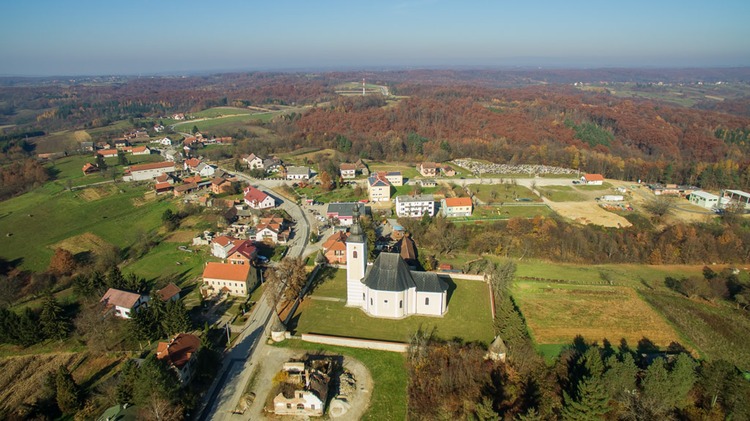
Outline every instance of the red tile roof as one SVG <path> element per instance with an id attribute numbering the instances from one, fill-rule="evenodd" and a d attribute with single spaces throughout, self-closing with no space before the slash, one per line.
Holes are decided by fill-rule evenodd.
<path id="1" fill-rule="evenodd" d="M 583 178 L 587 181 L 604 181 L 604 177 L 600 174 L 585 174 Z"/>
<path id="2" fill-rule="evenodd" d="M 236 239 L 232 237 L 222 235 L 217 237 L 213 238 L 212 242 L 218 244 L 223 247 L 227 246 L 228 244 L 233 243 Z"/>
<path id="3" fill-rule="evenodd" d="M 174 296 L 180 294 L 181 290 L 178 286 L 173 283 L 169 283 L 168 285 L 161 289 L 157 291 L 160 297 L 163 301 L 167 301 Z"/>
<path id="4" fill-rule="evenodd" d="M 155 184 L 155 190 L 159 191 L 164 190 L 168 190 L 173 188 L 172 184 L 171 184 L 167 182 L 160 182 Z"/>
<path id="5" fill-rule="evenodd" d="M 168 364 L 180 369 L 187 364 L 200 347 L 200 340 L 196 335 L 182 333 L 175 336 L 169 343 L 165 342 L 159 342 L 157 349 L 157 359 L 163 360 Z"/>
<path id="6" fill-rule="evenodd" d="M 244 282 L 248 279 L 250 271 L 250 265 L 239 265 L 226 263 L 208 262 L 203 272 L 203 278 L 219 279 L 223 280 Z"/>
<path id="7" fill-rule="evenodd" d="M 447 207 L 463 207 L 472 206 L 472 202 L 471 198 L 467 197 L 458 197 L 456 198 L 446 198 L 445 201 Z"/>
<path id="8" fill-rule="evenodd" d="M 345 250 L 345 242 L 347 237 L 347 233 L 343 231 L 338 231 L 333 234 L 323 243 L 322 247 L 324 250 L 328 250 L 339 243 L 343 244 Z M 335 248 L 339 249 L 339 245 Z"/>
<path id="9" fill-rule="evenodd" d="M 140 298 L 142 296 L 139 294 L 120 290 L 112 288 L 109 288 L 100 301 L 107 306 L 116 306 L 126 308 L 132 308 Z"/>
<path id="10" fill-rule="evenodd" d="M 99 150 L 98 149 L 97 154 L 104 156 L 113 156 L 117 155 L 118 152 L 117 149 L 105 149 L 103 150 Z"/>
<path id="11" fill-rule="evenodd" d="M 259 203 L 266 199 L 268 195 L 262 191 L 252 186 L 248 186 L 244 191 L 245 195 L 244 194 L 244 199 L 251 203 L 254 202 Z"/>
<path id="12" fill-rule="evenodd" d="M 131 152 L 134 153 L 144 152 L 148 149 L 147 146 L 134 146 L 136 147 L 132 147 Z"/>
<path id="13" fill-rule="evenodd" d="M 187 166 L 191 168 L 197 167 L 201 162 L 202 161 L 196 158 L 191 158 L 184 161 Z"/>
<path id="14" fill-rule="evenodd" d="M 164 162 L 148 163 L 129 166 L 129 172 L 148 170 L 163 168 L 167 168 L 169 167 L 174 168 L 174 163 L 165 161 Z"/>
<path id="15" fill-rule="evenodd" d="M 347 163 L 343 163 L 340 165 L 340 169 L 343 170 L 356 170 L 357 167 L 356 164 Z"/>
<path id="16" fill-rule="evenodd" d="M 257 249 L 250 240 L 234 240 L 234 246 L 227 255 L 228 258 L 235 254 L 239 254 L 249 259 L 253 259 L 257 253 Z"/>

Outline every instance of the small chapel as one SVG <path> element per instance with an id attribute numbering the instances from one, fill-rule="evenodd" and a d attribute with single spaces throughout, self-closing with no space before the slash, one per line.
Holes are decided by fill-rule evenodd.
<path id="1" fill-rule="evenodd" d="M 358 307 L 370 316 L 396 319 L 414 315 L 442 316 L 447 310 L 447 298 L 448 284 L 439 277 L 436 273 L 413 271 L 399 254 L 383 252 L 368 267 L 368 254 L 366 238 L 359 222 L 359 213 L 355 212 L 349 236 L 346 240 L 347 306 Z"/>

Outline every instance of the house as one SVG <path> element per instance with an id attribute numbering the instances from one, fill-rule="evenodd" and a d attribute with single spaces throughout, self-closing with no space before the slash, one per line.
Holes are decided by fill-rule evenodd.
<path id="1" fill-rule="evenodd" d="M 308 418 L 323 416 L 327 399 L 330 380 L 329 375 L 317 369 L 310 367 L 304 362 L 290 362 L 284 364 L 282 371 L 286 372 L 287 382 L 297 387 L 282 387 L 280 393 L 273 398 L 274 411 L 275 415 L 284 415 Z"/>
<path id="2" fill-rule="evenodd" d="M 378 172 L 379 177 L 381 175 L 392 185 L 396 187 L 403 186 L 403 177 L 401 172 L 397 171 L 393 171 L 389 172 Z"/>
<path id="3" fill-rule="evenodd" d="M 118 149 L 101 149 L 103 150 L 98 150 L 96 151 L 97 155 L 99 155 L 105 158 L 108 158 L 117 157 L 118 153 Z"/>
<path id="4" fill-rule="evenodd" d="M 201 176 L 202 177 L 211 177 L 215 174 L 216 170 L 216 166 L 210 165 L 202 162 L 195 168 L 195 172 Z"/>
<path id="5" fill-rule="evenodd" d="M 94 143 L 92 142 L 80 142 L 79 150 L 83 152 L 93 152 L 94 150 Z"/>
<path id="6" fill-rule="evenodd" d="M 290 166 L 286 171 L 286 180 L 309 180 L 311 172 L 309 167 L 301 166 Z"/>
<path id="7" fill-rule="evenodd" d="M 164 137 L 164 138 L 152 141 L 151 143 L 155 143 L 159 144 L 163 146 L 170 146 L 173 144 L 172 140 L 168 137 Z"/>
<path id="8" fill-rule="evenodd" d="M 356 164 L 346 163 L 342 163 L 340 166 L 340 174 L 343 179 L 354 179 L 356 175 Z"/>
<path id="9" fill-rule="evenodd" d="M 243 191 L 244 195 L 243 200 L 250 208 L 258 210 L 267 209 L 275 207 L 275 201 L 273 197 L 258 189 L 252 186 L 247 186 Z"/>
<path id="10" fill-rule="evenodd" d="M 419 272 L 410 270 L 407 264 L 399 254 L 384 252 L 380 254 L 372 265 L 368 267 L 367 239 L 359 223 L 354 223 L 346 243 L 347 275 L 347 306 L 358 307 L 370 316 L 388 318 L 401 318 L 413 315 L 425 315 L 442 316 L 447 310 L 447 298 L 448 284 L 433 272 Z"/>
<path id="11" fill-rule="evenodd" d="M 264 164 L 264 160 L 260 157 L 252 153 L 242 157 L 242 159 L 250 170 L 257 169 L 265 169 Z"/>
<path id="12" fill-rule="evenodd" d="M 330 220 L 337 219 L 340 226 L 351 226 L 353 222 L 353 216 L 356 208 L 360 215 L 364 215 L 367 214 L 367 209 L 364 203 L 356 202 L 345 202 L 341 203 L 330 203 L 327 208 L 326 214 L 326 218 Z"/>
<path id="13" fill-rule="evenodd" d="M 604 177 L 600 174 L 585 174 L 585 175 L 581 177 L 581 181 L 583 184 L 590 185 L 602 185 L 604 181 Z"/>
<path id="14" fill-rule="evenodd" d="M 235 296 L 245 296 L 257 286 L 258 281 L 255 275 L 255 269 L 250 265 L 243 265 L 227 263 L 208 262 L 205 267 L 202 275 L 205 287 L 209 293 L 214 294 L 224 293 Z"/>
<path id="15" fill-rule="evenodd" d="M 127 139 L 115 139 L 114 141 L 114 145 L 116 149 L 123 149 L 129 146 L 130 145 Z"/>
<path id="16" fill-rule="evenodd" d="M 190 159 L 186 159 L 183 163 L 183 169 L 192 173 L 197 173 L 198 171 L 198 166 L 203 163 L 202 162 L 202 161 L 196 158 L 188 158 Z"/>
<path id="17" fill-rule="evenodd" d="M 442 175 L 448 177 L 452 177 L 456 175 L 456 171 L 450 166 L 446 165 L 442 165 L 441 168 Z"/>
<path id="18" fill-rule="evenodd" d="M 173 186 L 173 196 L 178 197 L 187 194 L 193 193 L 199 189 L 199 185 L 194 182 L 188 182 L 177 186 Z"/>
<path id="19" fill-rule="evenodd" d="M 343 231 L 335 231 L 322 245 L 323 252 L 328 262 L 332 264 L 346 264 L 346 245 L 347 233 Z"/>
<path id="20" fill-rule="evenodd" d="M 163 173 L 155 178 L 155 182 L 158 183 L 163 183 L 174 184 L 174 179 L 172 175 L 165 173 Z"/>
<path id="21" fill-rule="evenodd" d="M 390 201 L 391 183 L 383 176 L 376 174 L 368 178 L 368 192 L 369 200 L 373 202 Z"/>
<path id="22" fill-rule="evenodd" d="M 744 205 L 744 209 L 750 209 L 750 194 L 746 192 L 737 190 L 724 190 L 724 198 L 720 206 L 723 207 L 732 202 L 738 203 Z"/>
<path id="23" fill-rule="evenodd" d="M 136 146 L 132 147 L 130 151 L 132 155 L 150 155 L 151 151 L 148 147 L 144 145 L 145 146 Z"/>
<path id="24" fill-rule="evenodd" d="M 191 334 L 181 333 L 175 336 L 168 342 L 159 342 L 156 351 L 156 358 L 164 362 L 177 373 L 178 378 L 183 385 L 186 385 L 190 380 L 194 371 L 195 363 L 197 359 L 197 353 L 200 347 L 201 341 L 197 336 Z"/>
<path id="25" fill-rule="evenodd" d="M 164 126 L 160 124 L 157 124 L 153 126 L 153 128 L 154 132 L 159 133 L 163 132 L 165 128 Z"/>
<path id="26" fill-rule="evenodd" d="M 178 301 L 180 297 L 181 289 L 175 284 L 171 282 L 163 288 L 157 291 L 157 293 L 161 300 L 165 302 L 174 301 Z"/>
<path id="27" fill-rule="evenodd" d="M 257 258 L 257 249 L 251 240 L 235 240 L 233 243 L 233 247 L 227 254 L 227 259 L 228 263 L 239 265 L 249 265 Z"/>
<path id="28" fill-rule="evenodd" d="M 472 215 L 473 205 L 471 198 L 467 197 L 459 197 L 455 198 L 445 198 L 441 200 L 440 212 L 446 217 L 466 217 Z"/>
<path id="29" fill-rule="evenodd" d="M 82 168 L 82 173 L 83 171 L 84 176 L 97 172 L 101 171 L 100 170 L 96 165 L 90 163 L 86 163 Z"/>
<path id="30" fill-rule="evenodd" d="M 226 259 L 229 253 L 234 247 L 234 242 L 238 239 L 224 235 L 213 238 L 211 242 L 211 254 L 216 257 L 223 259 Z"/>
<path id="31" fill-rule="evenodd" d="M 435 179 L 420 179 L 422 180 L 417 180 L 417 182 L 420 186 L 425 187 L 436 187 L 437 185 L 437 181 L 436 183 Z"/>
<path id="32" fill-rule="evenodd" d="M 216 177 L 211 180 L 211 189 L 213 193 L 219 195 L 219 194 L 228 193 L 233 190 L 232 182 L 228 180 L 223 178 Z"/>
<path id="33" fill-rule="evenodd" d="M 395 201 L 396 213 L 398 217 L 422 217 L 425 213 L 430 216 L 434 216 L 435 206 L 434 196 L 430 195 L 402 195 L 397 197 Z"/>
<path id="34" fill-rule="evenodd" d="M 124 181 L 137 181 L 152 180 L 163 174 L 168 174 L 176 171 L 174 163 L 165 161 L 165 162 L 150 163 L 133 165 L 126 169 L 123 178 Z"/>
<path id="35" fill-rule="evenodd" d="M 115 317 L 126 319 L 131 319 L 131 313 L 137 312 L 141 306 L 146 305 L 149 300 L 149 296 L 121 290 L 113 288 L 109 288 L 100 300 L 108 310 L 113 308 Z"/>
<path id="36" fill-rule="evenodd" d="M 273 217 L 269 218 L 261 218 L 260 222 L 256 227 L 256 231 L 255 240 L 259 242 L 269 242 L 275 244 L 283 244 L 287 242 L 290 234 L 289 230 L 285 228 L 285 221 L 279 217 Z"/>
<path id="37" fill-rule="evenodd" d="M 156 182 L 154 188 L 156 195 L 166 193 L 173 190 L 174 188 L 175 187 L 171 184 L 173 183 L 165 182 Z"/>
<path id="38" fill-rule="evenodd" d="M 283 162 L 279 158 L 274 157 L 268 158 L 263 160 L 263 169 L 270 173 L 275 173 L 283 170 Z"/>
<path id="39" fill-rule="evenodd" d="M 436 177 L 438 169 L 438 164 L 431 162 L 425 162 L 418 164 L 417 169 L 422 176 L 427 177 Z"/>
<path id="40" fill-rule="evenodd" d="M 177 120 L 185 120 L 185 116 L 184 113 L 177 113 L 173 115 L 172 114 L 172 119 Z"/>
<path id="41" fill-rule="evenodd" d="M 696 191 L 701 189 L 693 186 L 689 186 L 673 184 L 668 184 L 664 185 L 660 184 L 653 184 L 648 186 L 656 196 L 664 195 L 685 197 Z"/>

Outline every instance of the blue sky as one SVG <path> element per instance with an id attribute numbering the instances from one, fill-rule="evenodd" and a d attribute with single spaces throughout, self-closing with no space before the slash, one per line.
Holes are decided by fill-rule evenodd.
<path id="1" fill-rule="evenodd" d="M 0 75 L 74 75 L 171 73 L 206 71 L 290 69 L 379 69 L 393 67 L 442 67 L 533 66 L 556 67 L 690 67 L 750 65 L 750 1 L 658 1 L 560 1 L 530 0 L 463 1 L 433 0 L 371 1 L 165 1 L 6 0 L 3 5 L 0 29 Z"/>

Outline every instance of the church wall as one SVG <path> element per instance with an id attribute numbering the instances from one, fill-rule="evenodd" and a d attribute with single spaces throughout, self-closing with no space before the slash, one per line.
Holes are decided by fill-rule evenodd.
<path id="1" fill-rule="evenodd" d="M 399 318 L 404 317 L 407 305 L 405 292 L 383 291 L 369 290 L 367 306 L 367 311 L 370 315 L 378 317 Z"/>
<path id="2" fill-rule="evenodd" d="M 418 314 L 440 316 L 444 313 L 447 295 L 447 293 L 433 292 L 416 292 L 416 313 Z"/>

